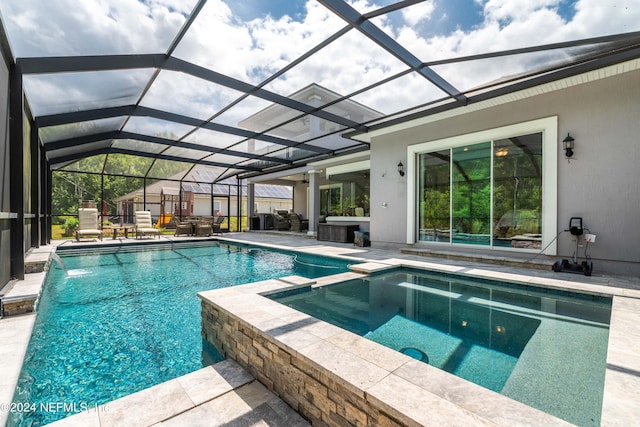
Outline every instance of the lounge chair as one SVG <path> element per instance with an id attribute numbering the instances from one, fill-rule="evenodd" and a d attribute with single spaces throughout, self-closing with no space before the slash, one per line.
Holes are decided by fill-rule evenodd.
<path id="1" fill-rule="evenodd" d="M 78 213 L 78 225 L 76 229 L 76 240 L 79 241 L 83 237 L 99 237 L 102 241 L 102 230 L 99 229 L 98 221 L 98 212 L 97 208 L 79 208 Z"/>
<path id="2" fill-rule="evenodd" d="M 157 235 L 159 239 L 160 234 L 158 229 L 154 228 L 152 222 L 151 213 L 148 211 L 135 211 L 136 237 L 137 238 L 148 235 Z"/>

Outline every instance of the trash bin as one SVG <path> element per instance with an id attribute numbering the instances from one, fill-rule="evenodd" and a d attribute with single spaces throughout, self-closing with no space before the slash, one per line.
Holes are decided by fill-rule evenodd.
<path id="1" fill-rule="evenodd" d="M 354 244 L 355 246 L 364 247 L 369 247 L 370 245 L 369 232 L 367 231 L 354 231 Z"/>

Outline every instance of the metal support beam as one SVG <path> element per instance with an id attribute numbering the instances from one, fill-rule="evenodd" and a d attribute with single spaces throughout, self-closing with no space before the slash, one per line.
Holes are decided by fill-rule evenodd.
<path id="1" fill-rule="evenodd" d="M 138 55 L 108 55 L 86 56 L 42 57 L 37 57 L 17 58 L 16 61 L 20 66 L 23 74 L 44 74 L 69 73 L 114 70 L 122 70 L 148 68 L 162 68 L 168 57 L 164 54 L 140 54 Z"/>
<path id="2" fill-rule="evenodd" d="M 178 114 L 141 106 L 127 105 L 129 106 L 116 107 L 50 115 L 45 116 L 41 116 L 36 119 L 39 127 L 55 126 L 65 124 L 116 117 L 131 115 L 131 116 L 148 117 L 169 121 L 195 127 L 199 127 L 214 131 L 237 136 L 247 139 L 254 139 L 290 147 L 295 147 L 314 152 L 325 153 L 331 151 L 326 149 L 287 139 L 221 124 L 209 122 L 203 122 L 202 120 Z M 222 149 L 218 149 L 220 152 L 225 151 Z M 181 145 L 186 142 L 180 141 Z"/>
<path id="3" fill-rule="evenodd" d="M 52 235 L 52 193 L 53 189 L 52 180 L 52 171 L 48 162 L 46 162 L 47 178 L 47 188 L 46 195 L 47 199 L 46 204 L 46 209 L 47 226 L 46 228 L 47 232 L 47 236 L 46 243 L 49 244 L 51 243 Z M 44 161 L 44 155 L 43 158 Z"/>
<path id="4" fill-rule="evenodd" d="M 465 105 L 467 101 L 465 96 L 456 88 L 429 67 L 423 66 L 423 62 L 383 31 L 343 0 L 317 0 L 322 4 L 392 55 L 416 71 L 437 87 L 455 99 L 459 103 Z"/>
<path id="5" fill-rule="evenodd" d="M 175 50 L 186 34 L 188 30 L 192 25 L 199 14 L 206 4 L 207 0 L 199 0 L 187 19 L 174 39 L 171 44 L 167 51 L 167 55 L 171 55 Z"/>
<path id="6" fill-rule="evenodd" d="M 242 222 L 241 224 L 242 218 L 242 183 L 240 179 L 239 178 L 236 182 L 237 192 L 236 204 L 237 214 L 237 232 L 241 232 L 242 230 Z"/>
<path id="7" fill-rule="evenodd" d="M 39 158 L 40 166 L 40 231 L 41 229 L 40 237 L 40 245 L 47 245 L 50 241 L 51 231 L 49 222 L 50 220 L 50 197 L 51 193 L 50 184 L 51 173 L 45 155 L 44 150 L 41 150 Z"/>
<path id="8" fill-rule="evenodd" d="M 230 165 L 226 163 L 185 158 L 177 156 L 173 156 L 162 154 L 158 154 L 125 149 L 104 147 L 98 149 L 57 157 L 50 157 L 49 160 L 53 165 L 65 163 L 70 161 L 74 161 L 93 156 L 103 154 L 124 154 L 143 157 L 181 162 L 202 164 L 203 165 L 218 167 L 229 167 L 233 169 L 237 169 L 247 171 L 260 171 L 260 168 L 240 165 Z"/>
<path id="9" fill-rule="evenodd" d="M 17 214 L 17 218 L 11 222 L 10 228 L 11 266 L 11 276 L 17 279 L 24 279 L 25 269 L 24 263 L 25 257 L 24 226 L 24 194 L 25 186 L 24 180 L 24 146 L 23 123 L 24 112 L 23 81 L 22 73 L 19 65 L 13 65 L 10 69 L 9 104 L 9 145 L 10 171 L 9 175 L 10 183 L 10 211 Z"/>
<path id="10" fill-rule="evenodd" d="M 99 218 L 101 218 L 100 224 L 100 228 L 103 228 L 101 227 L 105 220 L 104 216 L 104 206 L 105 202 L 104 189 L 104 173 L 103 173 L 99 176 L 101 177 L 100 196 Z"/>
<path id="11" fill-rule="evenodd" d="M 234 150 L 230 150 L 199 144 L 185 142 L 154 136 L 122 131 L 110 131 L 101 133 L 49 142 L 44 145 L 45 151 L 50 152 L 61 149 L 76 147 L 80 145 L 103 141 L 121 139 L 129 139 L 143 141 L 167 146 L 184 148 L 216 154 L 217 153 L 249 159 L 261 160 L 274 163 L 283 164 L 291 164 L 292 161 L 271 156 L 263 155 L 258 155 Z M 188 162 L 193 161 L 193 158 L 183 158 Z"/>
<path id="12" fill-rule="evenodd" d="M 143 180 L 143 210 L 146 210 L 147 188 L 147 184 L 146 183 L 147 179 L 146 175 Z M 102 176 L 104 176 L 103 174 Z"/>
<path id="13" fill-rule="evenodd" d="M 247 186 L 247 229 L 252 230 L 252 224 L 251 220 L 255 212 L 254 208 L 255 204 L 255 183 L 248 183 Z"/>
<path id="14" fill-rule="evenodd" d="M 42 230 L 41 225 L 41 201 L 40 192 L 43 191 L 40 178 L 41 172 L 40 168 L 41 164 L 41 148 L 39 143 L 38 132 L 34 122 L 32 120 L 30 130 L 30 168 L 31 172 L 30 183 L 30 195 L 31 203 L 30 212 L 35 215 L 31 221 L 31 238 L 30 247 L 39 247 L 40 243 Z"/>
<path id="15" fill-rule="evenodd" d="M 41 116 L 35 118 L 36 123 L 39 128 L 79 122 L 91 121 L 100 119 L 109 118 L 132 115 L 136 109 L 136 105 L 128 105 L 122 106 L 87 110 Z"/>

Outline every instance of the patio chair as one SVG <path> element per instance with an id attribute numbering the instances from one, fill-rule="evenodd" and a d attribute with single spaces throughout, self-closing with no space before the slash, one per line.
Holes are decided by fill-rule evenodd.
<path id="1" fill-rule="evenodd" d="M 273 221 L 273 228 L 277 230 L 289 230 L 290 228 L 290 222 L 288 214 L 285 216 L 282 214 L 278 213 L 274 213 L 273 215 L 272 213 Z"/>
<path id="2" fill-rule="evenodd" d="M 291 225 L 290 230 L 299 232 L 308 230 L 309 226 L 309 220 L 307 219 L 303 219 L 302 216 L 296 213 L 292 213 L 290 216 L 290 221 Z"/>
<path id="3" fill-rule="evenodd" d="M 102 230 L 99 229 L 98 221 L 98 212 L 97 208 L 78 208 L 78 225 L 76 229 L 76 240 L 79 241 L 83 237 L 99 237 L 102 241 Z"/>
<path id="4" fill-rule="evenodd" d="M 204 218 L 202 219 L 197 221 L 195 225 L 195 235 L 198 236 L 210 236 L 212 233 L 213 218 Z"/>
<path id="5" fill-rule="evenodd" d="M 191 236 L 193 233 L 193 224 L 187 221 L 179 221 L 175 216 L 170 220 L 173 221 L 173 225 L 177 231 L 174 234 L 174 236 Z"/>
<path id="6" fill-rule="evenodd" d="M 154 228 L 152 222 L 151 213 L 148 211 L 135 211 L 135 222 L 136 238 L 148 235 L 155 235 L 159 237 L 160 234 L 158 229 Z"/>
<path id="7" fill-rule="evenodd" d="M 224 221 L 226 217 L 224 216 L 217 216 L 215 220 L 212 224 L 212 234 L 216 234 L 221 235 L 221 225 Z"/>

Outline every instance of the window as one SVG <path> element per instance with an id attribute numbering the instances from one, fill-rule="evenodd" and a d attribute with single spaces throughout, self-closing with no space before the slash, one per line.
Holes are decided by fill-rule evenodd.
<path id="1" fill-rule="evenodd" d="M 331 167 L 327 168 L 327 177 L 330 185 L 320 187 L 320 210 L 322 215 L 337 217 L 364 217 L 368 218 L 370 215 L 370 176 L 369 172 L 370 166 L 370 161 L 363 161 L 350 164 Z"/>
<path id="2" fill-rule="evenodd" d="M 321 186 L 320 189 L 320 214 L 326 216 L 339 216 L 342 211 L 342 184 L 331 184 L 333 185 Z"/>
<path id="3" fill-rule="evenodd" d="M 414 240 L 423 241 L 473 245 L 495 248 L 508 248 L 540 250 L 549 245 L 548 255 L 555 253 L 554 239 L 556 232 L 555 172 L 557 161 L 557 141 L 556 119 L 552 118 L 508 127 L 410 147 L 409 152 L 416 157 L 416 183 L 414 199 L 410 201 L 415 211 Z"/>

